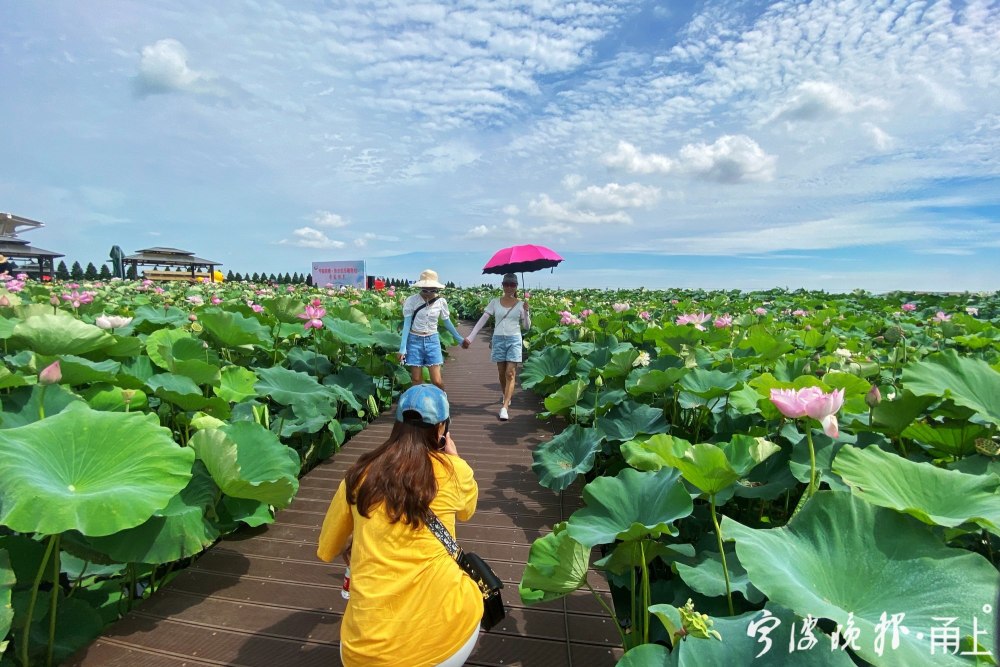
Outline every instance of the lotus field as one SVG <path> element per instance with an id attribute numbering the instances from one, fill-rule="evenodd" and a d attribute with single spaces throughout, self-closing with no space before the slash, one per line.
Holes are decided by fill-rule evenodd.
<path id="1" fill-rule="evenodd" d="M 1000 437 L 1000 301 L 996 296 L 844 295 L 798 292 L 589 292 L 533 294 L 534 327 L 520 382 L 544 396 L 545 414 L 564 418 L 565 429 L 533 454 L 539 483 L 556 492 L 581 483 L 584 506 L 533 544 L 519 593 L 526 604 L 548 601 L 588 587 L 588 567 L 607 574 L 615 604 L 606 610 L 622 629 L 623 665 L 944 665 L 991 664 L 998 581 L 993 544 L 1000 529 Z"/>
<path id="2" fill-rule="evenodd" d="M 0 376 L 0 665 L 57 664 L 213 543 L 241 525 L 256 526 L 273 521 L 273 510 L 287 506 L 296 494 L 300 473 L 328 455 L 392 401 L 399 379 L 409 382 L 408 374 L 396 364 L 398 304 L 391 297 L 305 288 L 210 284 L 162 288 L 133 281 L 45 286 L 13 280 L 0 290 L 0 329 L 5 359 Z"/>
<path id="3" fill-rule="evenodd" d="M 520 384 L 544 397 L 543 418 L 557 417 L 564 429 L 534 453 L 538 482 L 555 493 L 581 487 L 584 505 L 534 544 L 519 589 L 526 605 L 549 601 L 591 587 L 595 569 L 610 581 L 613 605 L 600 601 L 620 632 L 626 667 L 672 665 L 990 665 L 998 588 L 993 543 L 1000 532 L 1000 299 L 995 295 L 833 295 L 805 292 L 537 291 L 529 297 L 534 318 Z M 402 294 L 245 284 L 156 285 L 137 281 L 43 285 L 15 280 L 0 288 L 0 329 L 5 361 L 0 376 L 0 666 L 58 664 L 229 531 L 267 523 L 296 496 L 299 475 L 331 454 L 391 402 L 409 376 L 396 362 Z M 476 318 L 495 290 L 448 290 L 453 315 Z"/>

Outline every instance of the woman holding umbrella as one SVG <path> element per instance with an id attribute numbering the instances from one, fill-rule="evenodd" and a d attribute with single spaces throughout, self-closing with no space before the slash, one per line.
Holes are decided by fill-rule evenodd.
<path id="1" fill-rule="evenodd" d="M 528 303 L 517 298 L 518 283 L 516 274 L 508 273 L 502 277 L 503 296 L 490 301 L 481 317 L 469 335 L 463 342 L 463 347 L 467 349 L 491 316 L 494 320 L 491 360 L 497 364 L 499 381 L 502 393 L 502 405 L 499 412 L 499 419 L 505 421 L 509 419 L 508 410 L 515 386 L 517 365 L 522 362 L 522 325 L 527 330 L 531 325 Z"/>

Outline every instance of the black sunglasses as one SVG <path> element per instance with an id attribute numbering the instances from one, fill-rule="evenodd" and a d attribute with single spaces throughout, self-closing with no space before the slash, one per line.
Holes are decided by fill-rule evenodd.
<path id="1" fill-rule="evenodd" d="M 431 293 L 437 293 L 440 291 L 439 288 L 421 288 L 420 292 Z"/>
<path id="2" fill-rule="evenodd" d="M 511 286 L 515 287 L 519 284 L 515 282 L 503 282 L 502 285 L 503 287 Z"/>

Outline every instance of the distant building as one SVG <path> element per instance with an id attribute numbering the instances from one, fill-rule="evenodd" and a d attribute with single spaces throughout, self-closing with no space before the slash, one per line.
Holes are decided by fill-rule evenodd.
<path id="1" fill-rule="evenodd" d="M 6 261 L 0 261 L 0 264 L 13 265 L 9 273 L 25 273 L 36 279 L 51 279 L 55 272 L 55 260 L 65 255 L 29 245 L 28 241 L 21 239 L 18 234 L 21 231 L 45 227 L 44 223 L 8 213 L 0 212 L 0 254 Z"/>

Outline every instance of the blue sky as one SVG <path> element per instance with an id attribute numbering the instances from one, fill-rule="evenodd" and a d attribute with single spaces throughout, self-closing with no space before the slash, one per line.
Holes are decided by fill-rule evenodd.
<path id="1" fill-rule="evenodd" d="M 548 0 L 457 1 L 385 0 L 331 2 L 84 0 L 77 2 L 3 2 L 0 11 L 0 74 L 4 99 L 0 120 L 0 209 L 46 223 L 24 237 L 71 260 L 102 262 L 115 243 L 128 251 L 158 245 L 186 248 L 241 272 L 305 272 L 312 261 L 366 259 L 371 272 L 415 279 L 423 267 L 465 285 L 483 282 L 479 269 L 497 249 L 519 243 L 542 243 L 567 258 L 558 269 L 528 278 L 534 286 L 593 287 L 817 288 L 833 292 L 900 289 L 994 291 L 1000 284 L 1000 2 L 858 0 L 801 2 Z"/>

